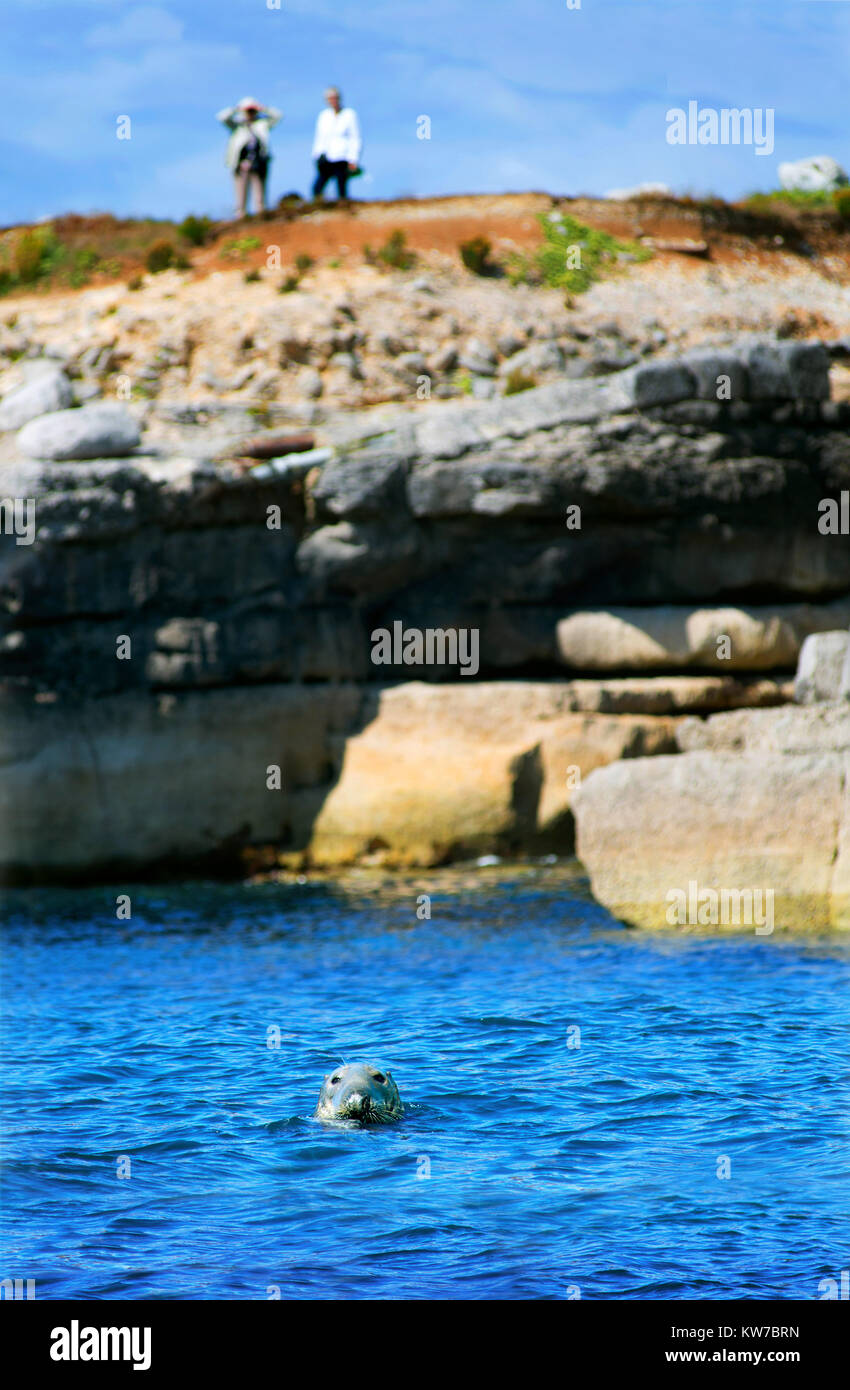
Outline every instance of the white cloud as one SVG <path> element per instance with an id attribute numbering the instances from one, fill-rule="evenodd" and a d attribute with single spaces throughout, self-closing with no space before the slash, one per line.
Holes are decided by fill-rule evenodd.
<path id="1" fill-rule="evenodd" d="M 85 35 L 84 42 L 88 47 L 103 48 L 142 44 L 166 44 L 179 42 L 184 31 L 184 23 L 165 10 L 152 6 L 142 6 L 126 12 L 117 22 L 97 25 Z"/>

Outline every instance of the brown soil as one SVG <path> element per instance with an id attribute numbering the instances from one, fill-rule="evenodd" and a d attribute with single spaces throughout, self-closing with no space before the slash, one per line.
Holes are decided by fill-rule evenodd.
<path id="1" fill-rule="evenodd" d="M 840 284 L 850 280 L 850 228 L 832 210 L 800 210 L 787 206 L 756 212 L 739 205 L 653 197 L 619 203 L 596 198 L 556 199 L 545 193 L 497 194 L 354 203 L 344 210 L 328 204 L 318 208 L 305 204 L 296 212 L 275 212 L 237 222 L 216 224 L 213 242 L 201 248 L 184 247 L 169 223 L 119 221 L 104 214 L 91 217 L 71 215 L 55 220 L 56 231 L 71 248 L 89 245 L 120 266 L 118 276 L 93 273 L 89 285 L 108 284 L 144 270 L 144 252 L 152 240 L 165 236 L 189 257 L 194 277 L 201 278 L 215 270 L 261 268 L 267 264 L 267 247 L 279 245 L 282 268 L 290 268 L 298 254 L 307 254 L 317 261 L 336 258 L 344 265 L 352 258 L 361 261 L 365 247 L 379 248 L 392 230 L 402 229 L 413 251 L 442 253 L 457 261 L 460 242 L 485 235 L 498 253 L 533 251 L 543 240 L 537 216 L 557 207 L 591 226 L 628 240 L 645 236 L 708 242 L 708 258 L 714 265 L 770 269 L 778 251 L 800 255 L 810 263 L 829 259 L 829 272 Z M 656 262 L 673 261 L 698 273 L 697 259 L 674 251 L 655 251 Z M 68 293 L 67 283 L 28 287 L 28 293 Z M 236 251 L 227 243 L 249 237 L 259 238 L 260 248 Z"/>

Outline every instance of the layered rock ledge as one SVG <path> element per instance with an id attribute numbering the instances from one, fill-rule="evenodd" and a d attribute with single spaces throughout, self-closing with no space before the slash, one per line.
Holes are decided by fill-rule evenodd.
<path id="1" fill-rule="evenodd" d="M 829 356 L 819 344 L 781 343 L 730 349 L 723 359 L 653 361 L 596 381 L 561 381 L 495 401 L 426 404 L 412 411 L 329 420 L 314 450 L 241 471 L 203 447 L 199 428 L 184 456 L 163 453 L 147 435 L 123 458 L 42 462 L 13 450 L 0 466 L 0 498 L 35 500 L 35 541 L 2 534 L 0 671 L 5 742 L 0 777 L 6 808 L 0 871 L 7 877 L 32 879 L 229 861 L 262 846 L 313 864 L 362 860 L 428 865 L 466 854 L 573 851 L 572 799 L 621 769 L 684 767 L 679 731 L 687 713 L 786 704 L 803 642 L 850 623 L 850 547 L 819 529 L 823 502 L 850 488 L 849 407 L 827 399 Z M 477 632 L 476 670 L 453 663 L 375 665 L 373 632 L 405 629 Z M 711 398 L 721 375 L 734 383 L 731 400 Z"/>

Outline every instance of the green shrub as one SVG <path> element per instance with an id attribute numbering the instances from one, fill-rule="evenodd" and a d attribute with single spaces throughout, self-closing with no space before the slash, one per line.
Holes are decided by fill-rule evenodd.
<path id="1" fill-rule="evenodd" d="M 254 268 L 245 272 L 243 278 L 245 283 L 252 283 L 259 282 L 261 279 L 260 269 Z"/>
<path id="2" fill-rule="evenodd" d="M 543 281 L 543 275 L 537 263 L 526 255 L 521 253 L 512 253 L 508 259 L 507 272 L 509 283 L 513 286 L 524 284 L 539 286 Z"/>
<path id="3" fill-rule="evenodd" d="M 850 188 L 845 187 L 837 190 L 833 193 L 833 200 L 837 211 L 842 220 L 846 221 L 850 221 Z"/>
<path id="4" fill-rule="evenodd" d="M 516 394 L 535 387 L 537 383 L 534 377 L 525 373 L 519 368 L 515 368 L 507 375 L 504 391 L 505 396 Z"/>
<path id="5" fill-rule="evenodd" d="M 8 293 L 12 286 L 13 278 L 11 273 L 7 267 L 0 267 L 0 295 Z"/>
<path id="6" fill-rule="evenodd" d="M 243 260 L 249 251 L 258 249 L 262 244 L 259 238 L 252 236 L 229 239 L 224 245 L 222 253 L 226 258 Z"/>
<path id="7" fill-rule="evenodd" d="M 395 269 L 404 270 L 411 269 L 416 263 L 417 258 L 415 252 L 408 248 L 406 234 L 403 229 L 394 229 L 388 236 L 386 241 L 376 254 L 378 259 L 383 265 Z"/>
<path id="8" fill-rule="evenodd" d="M 298 289 L 300 281 L 298 276 L 290 274 L 285 277 L 278 288 L 278 292 L 282 294 L 292 292 Z"/>
<path id="9" fill-rule="evenodd" d="M 74 288 L 78 288 L 87 283 L 90 277 L 90 273 L 99 265 L 100 259 L 98 252 L 91 247 L 79 247 L 73 253 L 68 277 L 70 285 Z"/>
<path id="10" fill-rule="evenodd" d="M 128 279 L 127 286 L 128 291 L 134 292 L 140 290 L 143 285 L 143 280 L 142 276 L 137 274 Z"/>
<path id="11" fill-rule="evenodd" d="M 803 209 L 827 206 L 831 198 L 830 194 L 821 190 L 790 190 L 780 189 L 765 193 L 754 193 L 744 200 L 746 206 L 756 211 L 772 209 L 775 203 L 783 203 Z"/>
<path id="12" fill-rule="evenodd" d="M 177 229 L 179 236 L 195 247 L 204 245 L 208 240 L 214 224 L 209 217 L 205 216 L 198 217 L 191 213 L 180 223 Z"/>
<path id="13" fill-rule="evenodd" d="M 173 265 L 175 257 L 175 250 L 171 242 L 162 238 L 153 242 L 148 249 L 145 259 L 146 269 L 151 273 L 159 273 Z"/>
<path id="14" fill-rule="evenodd" d="M 14 270 L 20 282 L 25 283 L 31 283 L 37 279 L 43 268 L 44 244 L 41 238 L 32 230 L 22 232 L 15 244 L 13 256 L 14 260 Z"/>
<path id="15" fill-rule="evenodd" d="M 476 236 L 460 244 L 459 249 L 462 262 L 467 269 L 473 273 L 482 276 L 493 275 L 497 269 L 496 265 L 489 260 L 492 249 L 490 241 L 485 236 Z"/>
<path id="16" fill-rule="evenodd" d="M 314 260 L 312 256 L 305 252 L 301 252 L 296 255 L 294 263 L 297 271 L 301 274 L 305 273 L 314 265 Z"/>
<path id="17" fill-rule="evenodd" d="M 609 267 L 616 265 L 619 254 L 627 253 L 637 261 L 645 261 L 651 257 L 651 251 L 639 243 L 619 240 L 610 234 L 590 227 L 567 215 L 562 215 L 553 220 L 551 215 L 541 214 L 538 219 L 544 234 L 544 246 L 537 252 L 536 261 L 544 283 L 552 287 L 565 289 L 569 293 L 579 293 L 587 289 Z"/>

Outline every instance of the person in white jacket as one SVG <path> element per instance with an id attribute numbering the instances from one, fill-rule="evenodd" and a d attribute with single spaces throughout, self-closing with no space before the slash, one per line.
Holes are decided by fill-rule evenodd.
<path id="1" fill-rule="evenodd" d="M 358 169 L 362 143 L 356 112 L 352 108 L 343 106 L 339 88 L 331 87 L 325 91 L 326 108 L 322 110 L 317 120 L 312 152 L 317 166 L 317 176 L 312 189 L 314 198 L 320 198 L 327 183 L 332 179 L 336 180 L 339 200 L 345 200 L 347 196 L 347 181 Z"/>
<path id="2" fill-rule="evenodd" d="M 234 107 L 225 108 L 217 114 L 217 119 L 226 125 L 231 132 L 225 158 L 226 165 L 233 172 L 235 184 L 236 217 L 245 217 L 247 196 L 250 184 L 256 211 L 262 213 L 265 209 L 265 193 L 268 168 L 271 157 L 269 136 L 271 130 L 281 118 L 282 113 L 273 107 L 264 107 L 253 98 L 245 97 Z"/>

